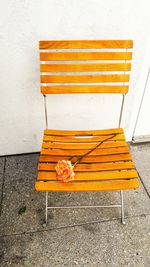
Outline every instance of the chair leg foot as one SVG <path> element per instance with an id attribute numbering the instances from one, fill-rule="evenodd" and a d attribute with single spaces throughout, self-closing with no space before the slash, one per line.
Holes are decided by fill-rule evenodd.
<path id="1" fill-rule="evenodd" d="M 123 194 L 123 190 L 120 190 L 121 200 L 121 222 L 124 226 L 126 223 L 125 224 L 124 212 L 124 203 Z"/>

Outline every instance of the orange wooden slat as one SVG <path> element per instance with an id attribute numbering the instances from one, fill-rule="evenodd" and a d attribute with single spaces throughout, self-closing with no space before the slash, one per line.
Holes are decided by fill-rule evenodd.
<path id="1" fill-rule="evenodd" d="M 101 85 L 93 86 L 85 86 L 81 85 L 83 86 L 41 86 L 41 93 L 44 94 L 61 94 L 84 93 L 88 94 L 89 93 L 114 93 L 119 94 L 117 93 L 126 94 L 128 91 L 128 86 L 99 86 Z"/>
<path id="2" fill-rule="evenodd" d="M 54 75 L 41 75 L 40 77 L 41 83 L 83 83 L 81 82 L 86 83 L 91 82 L 89 83 L 102 82 L 129 82 L 129 75 L 124 75 L 126 74 L 121 75 L 117 75 L 118 74 L 114 75 L 76 75 L 78 76 L 72 75 L 60 75 L 62 76 L 57 75 L 53 76 Z"/>
<path id="3" fill-rule="evenodd" d="M 86 156 L 79 162 L 86 163 L 90 163 L 94 162 L 101 163 L 107 162 L 128 161 L 132 160 L 131 155 L 129 153 L 127 154 L 114 155 L 94 156 Z M 46 163 L 51 162 L 58 162 L 58 160 L 64 160 L 62 159 L 68 160 L 68 157 L 66 156 L 40 156 L 39 161 L 39 162 L 43 163 L 42 162 Z M 78 157 L 73 157 L 71 160 L 72 163 L 76 162 L 77 158 Z"/>
<path id="4" fill-rule="evenodd" d="M 114 171 L 96 172 L 77 172 L 75 175 L 75 181 L 81 181 L 88 180 L 86 181 L 103 180 L 110 180 L 127 179 L 138 178 L 138 175 L 136 170 L 127 170 L 125 171 Z M 41 171 L 37 173 L 39 174 L 38 175 L 37 180 L 44 181 L 52 180 L 56 180 L 56 172 L 47 172 Z"/>
<path id="5" fill-rule="evenodd" d="M 51 149 L 49 148 L 58 149 L 83 149 L 88 150 L 94 148 L 97 144 L 98 146 L 98 143 L 92 144 L 88 144 L 82 143 L 84 144 L 79 143 L 75 144 L 71 143 L 72 144 L 60 143 L 53 143 L 45 142 L 47 143 L 43 143 L 42 146 L 43 149 Z M 101 144 L 100 143 L 100 148 L 104 148 L 117 147 L 123 147 L 127 146 L 127 143 L 124 141 L 111 141 L 109 142 L 105 142 Z"/>
<path id="6" fill-rule="evenodd" d="M 114 134 L 122 134 L 124 133 L 123 128 L 111 128 L 113 129 L 91 130 L 65 130 L 49 129 L 45 129 L 44 131 L 44 135 L 61 136 L 102 136 L 100 135 L 107 136 L 104 138 L 110 137 L 106 135 L 112 135 L 112 138 Z"/>
<path id="7" fill-rule="evenodd" d="M 54 142 L 71 143 L 91 143 L 105 140 L 106 139 L 106 136 L 102 136 L 92 137 L 84 137 L 86 138 L 82 137 L 72 137 L 64 136 L 66 137 L 58 136 L 44 135 L 43 140 L 45 142 Z M 125 141 L 125 135 L 123 134 L 119 134 L 111 138 L 111 140 Z M 111 137 L 111 135 L 108 135 L 107 138 Z"/>
<path id="8" fill-rule="evenodd" d="M 56 61 L 63 60 L 131 60 L 132 58 L 132 52 L 41 52 L 40 55 L 40 59 L 41 61 L 45 61 L 58 60 Z"/>
<path id="9" fill-rule="evenodd" d="M 77 172 L 85 172 L 106 171 L 122 170 L 133 169 L 134 167 L 134 166 L 133 162 L 119 162 L 115 163 L 102 163 L 82 164 L 79 163 L 75 166 L 74 171 Z M 55 171 L 55 168 L 56 164 L 51 163 L 47 164 L 39 163 L 38 168 L 39 171 Z"/>
<path id="10" fill-rule="evenodd" d="M 134 179 L 130 180 L 123 180 L 115 181 L 95 182 L 76 182 L 71 183 L 55 182 L 37 182 L 35 183 L 35 187 L 36 191 L 42 191 L 47 192 L 45 191 L 56 192 L 80 192 L 99 191 L 108 191 L 117 190 L 130 189 L 134 189 L 139 187 L 139 182 L 137 179 Z"/>
<path id="11" fill-rule="evenodd" d="M 85 150 L 68 150 L 54 149 L 48 150 L 50 149 L 45 149 L 41 150 L 41 155 L 56 155 L 73 156 L 80 156 L 85 154 Z M 90 155 L 110 155 L 114 154 L 129 153 L 129 151 L 128 147 L 119 147 L 117 148 L 109 148 L 99 149 L 99 148 L 91 152 Z"/>
<path id="12" fill-rule="evenodd" d="M 97 71 L 95 72 L 102 71 L 130 71 L 131 69 L 131 64 L 129 63 L 94 63 L 96 64 L 88 63 L 84 63 L 80 64 L 41 64 L 40 67 L 40 71 L 43 72 L 88 72 Z"/>
<path id="13" fill-rule="evenodd" d="M 99 48 L 132 48 L 133 46 L 133 41 L 131 40 L 46 40 L 41 40 L 39 43 L 39 48 L 42 49 L 74 49 Z"/>

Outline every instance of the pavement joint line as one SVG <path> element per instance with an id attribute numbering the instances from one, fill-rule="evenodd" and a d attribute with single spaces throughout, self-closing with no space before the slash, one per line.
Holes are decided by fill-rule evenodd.
<path id="1" fill-rule="evenodd" d="M 35 155 L 39 154 L 40 156 L 40 151 L 36 151 L 38 152 L 27 152 L 23 153 L 11 154 L 7 154 L 6 157 L 11 157 L 9 158 L 16 156 L 14 157 L 19 156 L 23 156 L 30 155 L 28 156 L 35 154 Z M 6 155 L 4 155 L 0 156 L 0 157 L 4 157 Z"/>
<path id="2" fill-rule="evenodd" d="M 68 228 L 79 227 L 86 225 L 92 224 L 96 224 L 115 221 L 121 220 L 121 217 L 117 217 L 119 218 L 108 219 L 99 221 L 95 221 L 87 222 L 83 223 L 75 224 L 64 226 L 53 228 L 43 229 L 34 231 L 24 232 L 8 234 L 4 235 L 0 235 L 0 238 L 15 236 L 24 235 L 37 234 L 35 233 L 47 232 L 66 229 Z M 150 216 L 150 214 L 139 214 L 141 215 L 126 216 L 125 219 L 133 218 L 137 218 Z M 121 222 L 119 223 L 123 226 L 121 227 L 125 227 L 125 225 L 122 225 Z"/>
<path id="3" fill-rule="evenodd" d="M 150 193 L 149 193 L 147 188 L 138 170 L 137 169 L 138 175 L 143 186 L 145 190 L 147 195 L 148 195 L 148 196 L 150 200 Z"/>
<path id="4" fill-rule="evenodd" d="M 2 190 L 0 202 L 0 215 L 1 217 L 2 211 L 3 199 L 4 185 L 5 181 L 5 177 L 6 163 L 6 157 L 5 155 L 4 164 L 3 170 L 2 181 Z"/>

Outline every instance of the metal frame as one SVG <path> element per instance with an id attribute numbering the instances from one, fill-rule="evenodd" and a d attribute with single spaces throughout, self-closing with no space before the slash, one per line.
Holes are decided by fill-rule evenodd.
<path id="1" fill-rule="evenodd" d="M 46 203 L 45 208 L 46 206 L 45 211 L 45 224 L 44 222 L 43 227 L 46 227 L 48 222 L 48 209 L 78 209 L 95 208 L 120 208 L 121 210 L 121 222 L 124 226 L 125 222 L 124 215 L 124 205 L 123 194 L 123 190 L 120 190 L 120 192 L 121 204 L 115 205 L 98 205 L 94 206 L 90 205 L 86 206 L 48 206 L 48 192 L 46 192 Z"/>
<path id="2" fill-rule="evenodd" d="M 120 128 L 122 120 L 122 117 L 124 105 L 125 98 L 125 94 L 121 95 L 123 96 L 121 106 L 120 114 L 119 118 L 119 122 L 118 127 Z"/>
<path id="3" fill-rule="evenodd" d="M 46 95 L 43 95 L 44 99 L 44 103 L 45 115 L 45 119 L 46 129 L 48 129 L 48 121 L 47 108 Z"/>
<path id="4" fill-rule="evenodd" d="M 89 206 L 91 205 L 85 206 L 63 206 L 65 207 L 59 206 L 48 206 L 48 192 L 46 192 L 46 197 L 45 214 L 45 224 L 44 222 L 43 227 L 46 227 L 48 222 L 48 209 L 76 209 L 97 208 L 120 208 L 121 210 L 121 222 L 124 226 L 125 222 L 124 211 L 124 205 L 123 190 L 120 190 L 120 192 L 121 204 L 115 205 L 106 205 L 100 206 L 102 205 L 94 206 Z M 118 126 L 120 129 L 121 124 L 123 111 L 125 99 L 125 94 L 122 94 L 122 100 L 120 112 L 119 118 L 119 122 Z M 47 108 L 46 95 L 42 95 L 44 96 L 44 100 L 45 116 L 45 120 L 46 128 L 48 128 L 48 121 Z M 123 85 L 125 84 L 124 82 Z"/>

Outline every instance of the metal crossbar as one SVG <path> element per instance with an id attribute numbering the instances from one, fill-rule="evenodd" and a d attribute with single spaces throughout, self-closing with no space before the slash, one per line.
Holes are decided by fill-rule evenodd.
<path id="1" fill-rule="evenodd" d="M 124 191 L 120 190 L 121 204 L 115 205 L 100 205 L 92 206 L 94 205 L 82 206 L 48 206 L 48 192 L 46 192 L 46 201 L 45 218 L 45 224 L 44 222 L 43 227 L 47 226 L 48 220 L 48 209 L 78 209 L 95 208 L 120 208 L 121 210 L 121 223 L 124 224 L 125 224 L 124 213 L 124 207 L 123 192 Z"/>

